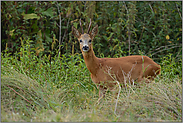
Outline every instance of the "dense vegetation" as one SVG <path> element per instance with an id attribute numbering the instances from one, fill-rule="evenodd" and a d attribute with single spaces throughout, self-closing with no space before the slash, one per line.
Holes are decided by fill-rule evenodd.
<path id="1" fill-rule="evenodd" d="M 1 56 L 1 120 L 3 122 L 15 121 L 40 122 L 86 121 L 119 121 L 178 121 L 182 121 L 182 39 L 182 2 L 165 2 L 161 1 L 155 2 L 141 2 L 133 1 L 129 2 L 125 1 L 103 2 L 80 1 L 74 2 L 61 2 L 51 1 L 45 2 L 33 1 L 29 2 L 19 1 L 6 1 L 1 3 L 1 36 L 2 34 L 1 43 L 2 47 Z M 93 42 L 95 54 L 99 57 L 118 57 L 137 54 L 149 56 L 161 66 L 161 74 L 155 80 L 148 84 L 142 84 L 140 88 L 135 86 L 129 86 L 121 90 L 117 103 L 115 97 L 109 92 L 105 98 L 98 102 L 98 90 L 91 80 L 89 71 L 87 69 L 79 49 L 79 44 L 76 38 L 72 35 L 71 28 L 72 24 L 80 30 L 79 21 L 81 17 L 83 25 L 86 33 L 90 17 L 92 20 L 92 28 L 95 24 L 99 24 L 99 32 Z"/>

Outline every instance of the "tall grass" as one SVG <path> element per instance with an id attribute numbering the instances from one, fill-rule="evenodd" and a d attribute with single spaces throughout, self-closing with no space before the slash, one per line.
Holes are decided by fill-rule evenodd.
<path id="1" fill-rule="evenodd" d="M 63 54 L 61 57 L 55 56 L 50 57 L 46 56 L 37 57 L 35 53 L 29 50 L 29 40 L 26 45 L 21 47 L 21 51 L 14 56 L 12 56 L 6 52 L 1 54 L 1 122 L 23 121 L 30 122 L 65 122 L 69 121 L 82 122 L 80 121 L 88 122 L 92 121 L 99 122 L 127 121 L 142 121 L 146 122 L 149 121 L 153 122 L 168 121 L 175 121 L 179 122 L 182 121 L 182 74 L 181 70 L 182 66 L 181 61 L 178 65 L 169 55 L 164 58 L 161 65 L 162 69 L 162 74 L 149 84 L 141 84 L 140 87 L 134 86 L 122 88 L 117 102 L 115 97 L 109 91 L 105 97 L 98 103 L 98 91 L 96 87 L 90 79 L 90 74 L 80 54 L 76 54 L 72 55 L 68 54 Z M 168 65 L 173 65 L 173 67 L 169 67 Z M 177 71 L 175 72 L 169 72 L 171 71 Z M 117 108 L 115 107 L 117 103 Z"/>

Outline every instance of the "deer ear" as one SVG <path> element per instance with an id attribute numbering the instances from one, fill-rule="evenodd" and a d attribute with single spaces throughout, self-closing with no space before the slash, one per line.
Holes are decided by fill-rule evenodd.
<path id="1" fill-rule="evenodd" d="M 96 25 L 92 30 L 90 33 L 91 38 L 93 39 L 98 32 L 98 25 Z"/>
<path id="2" fill-rule="evenodd" d="M 75 37 L 78 38 L 82 35 L 81 34 L 73 25 L 72 28 L 72 32 Z"/>

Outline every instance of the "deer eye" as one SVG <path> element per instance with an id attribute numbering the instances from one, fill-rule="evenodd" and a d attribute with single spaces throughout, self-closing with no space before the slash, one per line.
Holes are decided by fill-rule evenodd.
<path id="1" fill-rule="evenodd" d="M 91 40 L 89 40 L 89 43 L 91 43 Z"/>
<path id="2" fill-rule="evenodd" d="M 82 43 L 82 40 L 80 40 L 80 43 Z"/>

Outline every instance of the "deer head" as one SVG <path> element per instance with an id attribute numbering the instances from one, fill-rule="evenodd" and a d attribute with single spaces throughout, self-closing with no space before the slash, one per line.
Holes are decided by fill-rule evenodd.
<path id="1" fill-rule="evenodd" d="M 84 33 L 83 30 L 81 22 L 81 18 L 80 20 L 80 24 L 82 32 L 81 34 L 73 25 L 72 27 L 72 31 L 73 35 L 77 38 L 80 43 L 80 47 L 81 51 L 85 53 L 89 52 L 92 48 L 92 45 L 91 44 L 93 39 L 97 33 L 98 31 L 98 25 L 95 26 L 90 33 L 89 33 L 91 26 L 91 18 L 90 21 L 89 27 L 87 33 Z"/>

